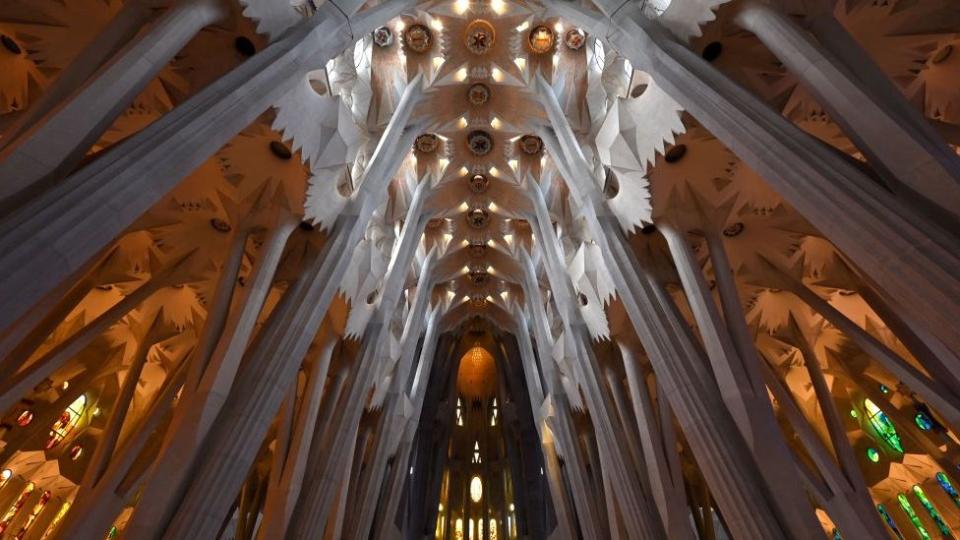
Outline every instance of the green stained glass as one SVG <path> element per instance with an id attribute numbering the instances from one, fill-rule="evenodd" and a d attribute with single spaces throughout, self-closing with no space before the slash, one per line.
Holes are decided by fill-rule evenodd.
<path id="1" fill-rule="evenodd" d="M 937 472 L 935 479 L 945 493 L 951 498 L 956 506 L 960 507 L 960 495 L 952 485 L 946 474 L 942 472 Z"/>
<path id="2" fill-rule="evenodd" d="M 875 463 L 879 462 L 880 456 L 878 450 L 875 448 L 871 447 L 866 450 L 866 454 L 868 458 L 871 462 Z"/>
<path id="3" fill-rule="evenodd" d="M 876 508 L 888 526 L 892 531 L 898 540 L 904 540 L 904 537 L 893 519 L 882 504 L 878 504 Z"/>
<path id="4" fill-rule="evenodd" d="M 834 528 L 832 532 L 832 540 L 843 540 L 842 536 L 839 530 L 840 529 Z"/>
<path id="5" fill-rule="evenodd" d="M 885 385 L 884 384 L 880 384 L 879 387 L 880 391 L 884 394 L 888 394 L 890 393 L 890 389 Z"/>
<path id="6" fill-rule="evenodd" d="M 922 540 L 933 540 L 926 530 L 921 521 L 913 509 L 905 494 L 899 494 L 897 498 L 901 508 L 913 524 Z"/>
<path id="7" fill-rule="evenodd" d="M 933 427 L 933 422 L 931 418 L 926 414 L 922 412 L 918 412 L 914 418 L 915 424 L 921 429 L 925 431 L 930 431 Z"/>
<path id="8" fill-rule="evenodd" d="M 116 526 L 112 526 L 109 530 L 106 536 L 106 540 L 111 540 L 116 538 L 118 534 L 118 530 Z"/>
<path id="9" fill-rule="evenodd" d="M 867 413 L 867 418 L 874 429 L 884 440 L 888 445 L 897 451 L 903 453 L 903 448 L 898 434 L 894 425 L 887 415 L 870 399 L 864 400 L 864 407 Z"/>
<path id="10" fill-rule="evenodd" d="M 922 507 L 926 510 L 934 522 L 944 538 L 953 538 L 950 527 L 945 522 L 935 507 L 926 495 L 922 488 L 918 485 L 914 485 L 912 489 L 915 495 L 920 502 Z"/>
<path id="11" fill-rule="evenodd" d="M 858 413 L 855 409 L 851 409 L 849 415 L 853 418 L 858 418 L 859 414 Z"/>

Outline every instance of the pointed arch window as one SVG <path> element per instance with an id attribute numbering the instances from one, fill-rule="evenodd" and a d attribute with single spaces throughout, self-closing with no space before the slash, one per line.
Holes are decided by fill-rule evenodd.
<path id="1" fill-rule="evenodd" d="M 954 487 L 945 473 L 941 472 L 938 472 L 935 477 L 938 484 L 945 493 L 949 496 L 956 506 L 960 507 L 960 495 Z"/>
<path id="2" fill-rule="evenodd" d="M 904 452 L 900 438 L 893 423 L 885 413 L 869 398 L 864 401 L 864 407 L 867 413 L 867 419 L 878 435 L 892 448 L 900 453 Z"/>
<path id="3" fill-rule="evenodd" d="M 478 441 L 475 441 L 475 444 L 473 453 L 472 464 L 482 464 L 482 459 L 480 454 L 480 450 Z"/>
<path id="4" fill-rule="evenodd" d="M 495 427 L 499 420 L 499 413 L 498 402 L 495 396 L 492 401 L 491 409 L 490 426 Z"/>
<path id="5" fill-rule="evenodd" d="M 464 425 L 463 408 L 462 400 L 459 396 L 457 399 L 456 412 L 456 425 L 461 427 Z"/>
<path id="6" fill-rule="evenodd" d="M 15 537 L 18 540 L 24 538 L 28 530 L 33 524 L 40 513 L 49 501 L 52 495 L 49 490 L 45 490 L 38 501 L 34 506 L 29 515 L 26 522 L 23 525 Z"/>
<path id="7" fill-rule="evenodd" d="M 882 504 L 877 504 L 876 508 L 883 519 L 887 525 L 892 531 L 898 540 L 904 540 L 904 536 L 891 516 L 886 509 Z"/>
<path id="8" fill-rule="evenodd" d="M 87 399 L 85 395 L 81 395 L 64 409 L 57 421 L 53 424 L 47 441 L 45 445 L 45 449 L 52 449 L 61 443 L 73 430 L 78 424 L 87 406 Z"/>
<path id="9" fill-rule="evenodd" d="M 7 511 L 0 522 L 0 534 L 4 533 L 14 519 L 30 497 L 35 489 L 35 486 L 32 482 L 27 484 L 15 502 Z"/>
<path id="10" fill-rule="evenodd" d="M 900 493 L 897 497 L 899 505 L 914 526 L 918 534 L 922 540 L 932 540 L 931 537 L 925 528 L 906 496 L 907 495 Z"/>
<path id="11" fill-rule="evenodd" d="M 951 530 L 942 517 L 939 512 L 930 500 L 929 500 L 924 491 L 919 485 L 914 485 L 912 489 L 914 494 L 920 502 L 921 506 L 923 507 L 937 527 L 944 539 L 945 538 L 951 538 L 952 536 Z"/>

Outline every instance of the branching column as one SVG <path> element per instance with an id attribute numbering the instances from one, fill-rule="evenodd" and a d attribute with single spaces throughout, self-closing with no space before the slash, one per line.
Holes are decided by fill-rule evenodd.
<path id="1" fill-rule="evenodd" d="M 19 140 L 13 141 L 0 153 L 0 202 L 10 198 L 29 199 L 38 193 L 16 195 L 24 190 L 37 190 L 46 187 L 44 180 L 73 168 L 90 148 L 142 90 L 201 29 L 227 16 L 230 10 L 224 0 L 177 1 L 174 6 L 77 91 L 52 111 L 49 116 L 26 130 Z M 121 11 L 120 23 L 126 23 L 129 15 Z M 92 62 L 81 57 L 80 61 Z"/>
<path id="2" fill-rule="evenodd" d="M 924 145 L 924 137 L 912 125 L 903 123 L 895 110 L 873 100 L 868 88 L 818 44 L 795 22 L 768 5 L 753 0 L 743 5 L 734 18 L 736 23 L 757 36 L 816 97 L 847 134 L 869 158 L 869 162 L 885 171 L 894 191 L 901 195 L 904 188 L 922 196 L 925 202 L 953 215 L 954 219 L 960 216 L 960 160 L 943 142 L 933 151 Z"/>
<path id="3" fill-rule="evenodd" d="M 288 34 L 135 135 L 115 146 L 111 151 L 0 221 L 0 273 L 6 277 L 0 288 L 0 331 L 5 329 L 28 309 L 82 266 L 236 134 L 255 119 L 311 70 L 337 55 L 358 36 L 374 28 L 409 6 L 410 0 L 386 3 L 347 20 L 330 1 L 322 5 L 317 14 L 293 27 Z"/>
<path id="4" fill-rule="evenodd" d="M 565 3 L 553 1 L 549 4 L 560 13 L 602 34 L 639 69 L 649 72 L 664 89 L 731 150 L 765 178 L 778 193 L 830 239 L 884 291 L 906 309 L 910 316 L 954 350 L 960 350 L 960 336 L 955 329 L 955 321 L 960 319 L 960 258 L 956 236 L 930 221 L 923 213 L 910 209 L 848 161 L 801 130 L 710 65 L 684 45 L 674 40 L 659 23 L 646 19 L 642 13 L 624 11 L 610 20 Z"/>

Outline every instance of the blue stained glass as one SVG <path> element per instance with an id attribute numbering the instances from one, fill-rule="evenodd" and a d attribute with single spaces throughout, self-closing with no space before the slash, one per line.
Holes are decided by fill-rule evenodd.
<path id="1" fill-rule="evenodd" d="M 934 424 L 932 419 L 924 412 L 918 412 L 914 418 L 915 424 L 921 429 L 925 431 L 930 431 L 933 427 Z"/>
<path id="2" fill-rule="evenodd" d="M 954 504 L 960 507 L 960 495 L 949 480 L 945 473 L 941 472 L 938 472 L 935 477 L 937 482 L 945 493 L 953 500 Z"/>
<path id="3" fill-rule="evenodd" d="M 838 528 L 834 528 L 832 534 L 832 540 L 843 540 L 840 532 Z"/>
<path id="4" fill-rule="evenodd" d="M 882 504 L 878 504 L 877 509 L 880 514 L 886 523 L 898 540 L 905 540 L 903 535 L 896 524 L 893 519 Z"/>
<path id="5" fill-rule="evenodd" d="M 943 538 L 953 538 L 950 527 L 946 524 L 933 504 L 927 497 L 922 488 L 918 485 L 914 485 L 912 489 L 915 495 L 936 525 L 940 532 Z"/>

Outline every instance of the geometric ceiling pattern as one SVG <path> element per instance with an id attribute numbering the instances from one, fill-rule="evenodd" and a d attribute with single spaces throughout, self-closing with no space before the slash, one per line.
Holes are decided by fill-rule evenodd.
<path id="1" fill-rule="evenodd" d="M 960 6 L 949 0 L 645 0 L 639 3 L 604 0 L 8 0 L 0 5 L 0 535 L 20 539 L 170 538 L 701 539 L 732 538 L 955 538 L 960 531 Z"/>

